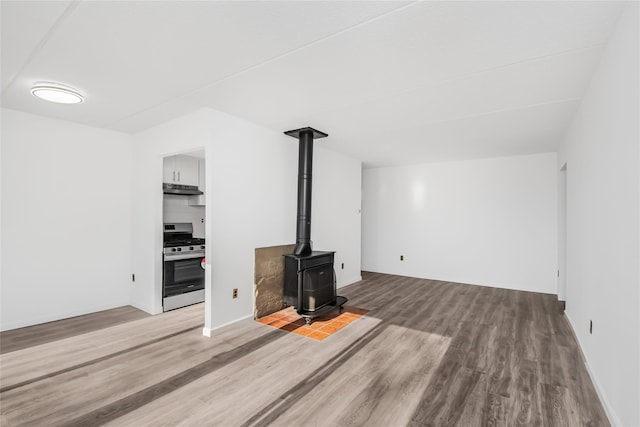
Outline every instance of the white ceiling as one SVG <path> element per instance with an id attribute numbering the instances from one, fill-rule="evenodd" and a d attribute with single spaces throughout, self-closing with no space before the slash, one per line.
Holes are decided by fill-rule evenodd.
<path id="1" fill-rule="evenodd" d="M 202 107 L 211 107 L 252 121 L 279 132 L 309 125 L 331 135 L 319 143 L 363 160 L 366 166 L 394 165 L 555 151 L 581 99 L 623 5 L 619 2 L 434 2 L 312 1 L 286 2 L 138 1 L 1 1 L 2 107 L 115 130 L 134 133 Z M 80 105 L 51 105 L 29 95 L 30 85 L 41 80 L 66 83 L 84 92 L 87 101 Z"/>

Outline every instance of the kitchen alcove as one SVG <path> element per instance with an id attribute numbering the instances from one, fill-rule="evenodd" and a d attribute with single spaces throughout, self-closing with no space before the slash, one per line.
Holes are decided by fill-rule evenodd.
<path id="1" fill-rule="evenodd" d="M 205 150 L 194 151 L 163 157 L 163 169 L 162 222 L 161 226 L 163 230 L 162 248 L 160 291 L 163 312 L 206 301 L 206 289 L 210 280 L 205 260 L 207 252 L 206 245 L 206 208 L 205 187 L 206 173 Z M 177 233 L 178 229 L 184 232 Z"/>

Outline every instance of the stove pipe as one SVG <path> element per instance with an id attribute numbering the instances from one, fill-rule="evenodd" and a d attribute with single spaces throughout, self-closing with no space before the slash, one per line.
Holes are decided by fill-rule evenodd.
<path id="1" fill-rule="evenodd" d="M 298 189 L 297 210 L 297 221 L 296 244 L 293 255 L 302 257 L 310 255 L 312 251 L 311 246 L 311 205 L 312 175 L 313 145 L 314 138 L 322 138 L 329 135 L 309 127 L 287 131 L 285 134 L 299 139 Z"/>

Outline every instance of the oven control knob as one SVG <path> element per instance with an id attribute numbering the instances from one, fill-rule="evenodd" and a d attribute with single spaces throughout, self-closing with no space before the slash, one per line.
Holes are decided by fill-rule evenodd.
<path id="1" fill-rule="evenodd" d="M 190 249 L 188 250 L 194 250 L 194 247 L 192 246 L 188 248 Z"/>
<path id="2" fill-rule="evenodd" d="M 178 252 L 182 251 L 182 248 L 177 248 L 177 250 Z"/>
<path id="3" fill-rule="evenodd" d="M 171 251 L 174 252 L 176 251 L 176 248 L 172 248 Z"/>
<path id="4" fill-rule="evenodd" d="M 204 249 L 205 249 L 205 246 L 203 245 L 199 248 Z"/>

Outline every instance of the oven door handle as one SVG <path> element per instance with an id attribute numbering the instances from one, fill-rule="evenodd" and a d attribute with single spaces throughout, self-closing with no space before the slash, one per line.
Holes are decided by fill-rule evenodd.
<path id="1" fill-rule="evenodd" d="M 186 252 L 188 253 L 178 254 L 164 255 L 164 260 L 167 262 L 179 260 L 190 259 L 200 259 L 204 257 L 204 253 L 196 253 L 190 252 L 192 253 Z"/>

